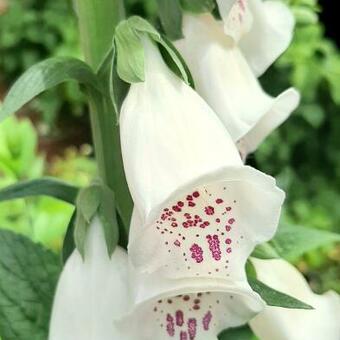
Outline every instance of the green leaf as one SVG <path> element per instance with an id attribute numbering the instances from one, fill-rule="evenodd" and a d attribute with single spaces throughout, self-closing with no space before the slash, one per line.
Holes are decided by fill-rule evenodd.
<path id="1" fill-rule="evenodd" d="M 115 42 L 117 57 L 117 72 L 120 78 L 125 81 L 129 83 L 143 82 L 145 80 L 144 69 L 144 49 L 139 37 L 137 33 L 128 20 L 124 20 L 116 27 L 115 34 Z"/>
<path id="2" fill-rule="evenodd" d="M 160 34 L 149 22 L 138 16 L 133 16 L 119 24 L 116 29 L 115 40 L 117 59 L 117 72 L 120 78 L 126 82 L 131 83 L 141 82 L 145 80 L 145 71 L 144 67 L 145 63 L 144 48 L 141 39 L 146 34 L 153 40 L 162 46 L 171 59 L 182 78 L 188 85 L 192 86 L 192 78 L 188 68 L 173 45 L 168 40 L 163 38 Z"/>
<path id="3" fill-rule="evenodd" d="M 267 305 L 293 309 L 313 309 L 313 307 L 295 298 L 271 288 L 260 281 L 254 278 L 248 278 L 249 283 L 253 290 L 258 293 L 267 304 Z"/>
<path id="4" fill-rule="evenodd" d="M 257 275 L 255 267 L 249 258 L 246 263 L 246 272 L 247 278 L 252 278 L 256 279 L 257 277 Z"/>
<path id="5" fill-rule="evenodd" d="M 74 80 L 88 87 L 100 92 L 101 91 L 101 87 L 96 76 L 88 65 L 78 59 L 66 57 L 55 57 L 46 60 L 35 65 L 28 69 L 14 84 L 7 95 L 0 110 L 0 121 L 19 110 L 24 105 L 41 93 L 57 85 L 70 80 Z"/>
<path id="6" fill-rule="evenodd" d="M 73 204 L 75 203 L 76 197 L 78 193 L 79 188 L 76 187 L 59 180 L 51 178 L 43 178 L 39 179 L 19 182 L 0 190 L 0 202 L 5 201 L 33 196 L 38 196 L 40 195 L 53 197 L 60 200 Z"/>
<path id="7" fill-rule="evenodd" d="M 81 213 L 84 218 L 86 222 L 90 223 L 97 211 L 101 201 L 101 189 L 99 185 L 91 185 L 81 190 L 80 191 L 77 200 L 77 208 L 79 213 Z"/>
<path id="8" fill-rule="evenodd" d="M 46 340 L 47 338 L 50 312 L 57 280 L 61 269 L 58 256 L 26 238 L 9 231 L 1 230 L 0 233 L 0 335 L 5 340 L 9 339 L 24 340 L 34 339 L 35 340 Z"/>
<path id="9" fill-rule="evenodd" d="M 117 221 L 115 197 L 113 191 L 107 186 L 98 180 L 88 187 L 81 190 L 77 199 L 77 207 L 75 220 L 74 235 L 75 244 L 83 258 L 86 256 L 85 251 L 85 244 L 88 230 L 92 220 L 97 215 L 102 225 L 104 232 L 108 253 L 111 256 L 119 241 L 119 226 Z"/>
<path id="10" fill-rule="evenodd" d="M 213 0 L 181 0 L 181 2 L 183 9 L 195 13 L 211 12 L 214 10 L 215 6 L 215 1 Z"/>
<path id="11" fill-rule="evenodd" d="M 75 226 L 76 212 L 74 212 L 72 216 L 68 225 L 66 233 L 64 238 L 62 250 L 61 255 L 62 262 L 64 265 L 74 250 L 76 246 L 75 245 L 74 235 L 75 231 Z"/>
<path id="12" fill-rule="evenodd" d="M 335 242 L 340 242 L 340 235 L 331 232 L 300 226 L 294 225 L 290 225 L 286 224 L 280 226 L 276 235 L 271 242 L 274 247 L 281 257 L 292 260 L 302 255 L 307 252 L 325 245 Z"/>
<path id="13" fill-rule="evenodd" d="M 77 209 L 76 212 L 75 224 L 74 231 L 74 240 L 76 247 L 83 258 L 84 260 L 85 256 L 85 245 L 88 229 L 89 231 L 90 222 L 87 221 L 81 212 L 81 210 Z"/>
<path id="14" fill-rule="evenodd" d="M 158 4 L 160 20 L 161 20 L 162 26 L 166 34 L 171 40 L 175 40 L 179 39 L 183 37 L 182 28 L 182 11 L 181 6 L 179 0 L 157 0 Z"/>
<path id="15" fill-rule="evenodd" d="M 256 247 L 251 255 L 253 257 L 261 259 L 275 259 L 280 257 L 273 246 L 272 246 L 268 243 L 264 243 L 257 246 Z"/>
<path id="16" fill-rule="evenodd" d="M 243 326 L 235 328 L 230 328 L 222 332 L 218 337 L 219 340 L 254 340 L 257 338 L 256 337 L 248 325 Z"/>
<path id="17" fill-rule="evenodd" d="M 108 253 L 110 257 L 113 253 L 118 243 L 119 239 L 119 230 L 116 213 L 115 206 L 115 200 L 114 193 L 108 187 L 104 186 L 102 188 L 102 197 L 100 205 L 98 211 L 98 216 L 102 224 L 104 231 Z"/>

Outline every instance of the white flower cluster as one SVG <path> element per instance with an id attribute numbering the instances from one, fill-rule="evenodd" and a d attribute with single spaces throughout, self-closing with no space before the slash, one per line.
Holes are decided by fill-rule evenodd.
<path id="1" fill-rule="evenodd" d="M 191 69 L 196 86 L 197 93 L 173 73 L 164 62 L 156 45 L 147 36 L 143 41 L 145 52 L 145 82 L 132 84 L 121 110 L 120 121 L 122 152 L 127 180 L 135 205 L 130 230 L 128 253 L 118 247 L 111 259 L 107 256 L 103 232 L 98 220 L 94 221 L 88 234 L 85 262 L 76 250 L 65 266 L 57 289 L 51 321 L 50 340 L 216 340 L 219 333 L 226 328 L 239 326 L 249 322 L 254 332 L 263 340 L 338 340 L 340 336 L 339 326 L 334 319 L 340 309 L 338 297 L 330 293 L 323 296 L 314 295 L 300 274 L 290 265 L 282 260 L 253 260 L 261 282 L 313 305 L 316 309 L 311 311 L 293 310 L 267 306 L 258 294 L 249 287 L 245 270 L 246 261 L 256 246 L 271 239 L 276 231 L 285 194 L 275 185 L 275 179 L 243 164 L 247 154 L 254 151 L 270 132 L 284 122 L 299 103 L 299 93 L 294 89 L 288 89 L 275 99 L 263 91 L 257 79 L 290 44 L 295 23 L 289 9 L 279 1 L 245 0 L 217 0 L 223 21 L 216 20 L 211 14 L 195 15 L 186 13 L 183 24 L 184 38 L 174 43 Z"/>

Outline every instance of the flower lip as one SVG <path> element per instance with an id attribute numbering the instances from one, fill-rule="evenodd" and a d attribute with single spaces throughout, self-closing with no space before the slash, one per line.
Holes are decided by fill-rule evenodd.
<path id="1" fill-rule="evenodd" d="M 276 182 L 274 178 L 259 171 L 249 166 L 240 165 L 242 166 L 231 166 L 219 169 L 212 173 L 206 174 L 187 183 L 173 192 L 168 199 L 154 208 L 146 218 L 145 221 L 139 221 L 147 227 L 153 225 L 155 221 L 159 216 L 160 211 L 162 211 L 165 206 L 171 205 L 171 202 L 176 201 L 176 197 L 186 196 L 187 192 L 200 185 L 209 185 L 221 181 L 231 182 L 234 181 L 256 182 L 265 190 L 271 191 L 273 190 L 280 196 L 281 205 L 285 197 L 285 193 L 281 189 L 276 186 Z"/>
<path id="2" fill-rule="evenodd" d="M 214 283 L 203 280 L 169 280 L 162 284 L 157 276 L 142 275 L 137 278 L 138 282 L 137 287 L 146 288 L 147 292 L 139 292 L 140 295 L 131 311 L 116 322 L 118 326 L 125 328 L 135 324 L 144 326 L 139 335 L 140 339 L 168 339 L 172 338 L 181 339 L 180 334 L 188 332 L 190 335 L 190 320 L 195 320 L 195 331 L 191 338 L 196 340 L 217 339 L 217 334 L 225 328 L 238 326 L 246 322 L 256 314 L 263 310 L 265 304 L 259 296 L 243 283 L 236 283 L 232 286 L 218 280 Z"/>
<path id="3" fill-rule="evenodd" d="M 275 186 L 275 180 L 249 167 L 244 166 L 230 169 L 226 176 L 225 170 L 200 179 L 204 183 L 210 184 L 192 186 L 192 183 L 179 191 L 168 201 L 159 208 L 157 218 L 150 219 L 151 223 L 145 224 L 135 211 L 130 229 L 130 242 L 128 246 L 131 264 L 138 273 L 150 275 L 154 273 L 169 280 L 176 280 L 196 278 L 210 280 L 222 279 L 226 282 L 238 282 L 247 281 L 244 267 L 247 259 L 257 244 L 267 241 L 274 235 L 278 222 L 281 206 L 284 196 L 283 192 Z M 183 202 L 185 206 L 180 206 L 178 202 Z M 194 206 L 189 205 L 193 202 Z"/>

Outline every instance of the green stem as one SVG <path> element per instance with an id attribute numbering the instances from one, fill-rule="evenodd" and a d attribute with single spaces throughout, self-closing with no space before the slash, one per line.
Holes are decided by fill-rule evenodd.
<path id="1" fill-rule="evenodd" d="M 105 184 L 109 186 L 115 193 L 118 211 L 121 219 L 125 227 L 123 238 L 127 239 L 127 234 L 132 208 L 132 202 L 126 182 L 124 172 L 120 146 L 119 129 L 116 123 L 116 114 L 112 108 L 112 105 L 108 105 L 105 98 L 102 99 L 103 103 L 102 105 L 90 98 L 90 111 L 93 140 L 98 167 L 99 174 Z M 116 26 L 125 16 L 124 5 L 123 0 L 75 0 L 76 10 L 78 15 L 81 40 L 86 60 L 91 66 L 96 71 L 112 46 L 113 35 Z"/>

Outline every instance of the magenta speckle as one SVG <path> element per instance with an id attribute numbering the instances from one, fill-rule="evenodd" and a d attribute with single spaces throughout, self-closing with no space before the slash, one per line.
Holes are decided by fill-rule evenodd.
<path id="1" fill-rule="evenodd" d="M 193 200 L 193 197 L 190 195 L 189 194 L 186 198 L 186 200 L 191 201 Z"/>
<path id="2" fill-rule="evenodd" d="M 191 201 L 189 201 L 188 205 L 189 207 L 193 207 L 197 205 L 193 202 Z"/>
<path id="3" fill-rule="evenodd" d="M 214 259 L 217 261 L 221 260 L 221 256 L 220 243 L 218 236 L 219 235 L 212 235 L 214 236 L 208 235 L 206 236 L 209 246 L 209 248 Z"/>
<path id="4" fill-rule="evenodd" d="M 181 210 L 181 208 L 180 207 L 176 205 L 177 206 L 173 206 L 172 209 L 176 212 L 180 212 Z"/>
<path id="5" fill-rule="evenodd" d="M 223 203 L 223 199 L 219 198 L 217 200 L 216 198 L 216 203 L 219 204 Z"/>
<path id="6" fill-rule="evenodd" d="M 206 206 L 204 210 L 207 215 L 213 215 L 215 211 L 213 207 L 212 206 L 208 206 L 207 208 Z"/>
<path id="7" fill-rule="evenodd" d="M 175 246 L 180 247 L 181 245 L 180 241 L 178 240 L 177 239 L 174 243 Z"/>
<path id="8" fill-rule="evenodd" d="M 232 208 L 230 207 L 226 207 L 226 211 L 228 211 L 228 212 L 232 210 Z"/>
<path id="9" fill-rule="evenodd" d="M 228 221 L 229 224 L 233 224 L 235 221 L 235 219 L 234 218 L 230 218 Z"/>
<path id="10" fill-rule="evenodd" d="M 189 338 L 190 340 L 194 340 L 196 336 L 197 328 L 197 322 L 195 318 L 190 318 L 188 321 L 188 328 Z"/>
<path id="11" fill-rule="evenodd" d="M 198 191 L 195 191 L 192 195 L 193 197 L 198 198 L 200 195 Z"/>
<path id="12" fill-rule="evenodd" d="M 202 248 L 198 245 L 197 244 L 193 244 L 190 249 L 191 253 L 192 253 L 191 257 L 198 263 L 201 263 L 203 260 L 203 252 Z"/>
<path id="13" fill-rule="evenodd" d="M 172 337 L 176 334 L 175 333 L 174 318 L 169 314 L 168 313 L 166 319 L 167 323 L 167 327 L 166 325 L 167 333 L 170 334 L 168 335 Z"/>
<path id="14" fill-rule="evenodd" d="M 230 243 L 231 245 L 232 241 L 230 238 L 227 238 L 225 242 L 225 243 L 229 245 Z"/>
<path id="15" fill-rule="evenodd" d="M 185 204 L 181 201 L 177 202 L 177 204 L 179 207 L 183 207 L 184 205 Z"/>
<path id="16" fill-rule="evenodd" d="M 232 252 L 232 248 L 230 247 L 226 249 L 227 254 L 228 253 L 231 253 Z"/>
<path id="17" fill-rule="evenodd" d="M 210 323 L 212 319 L 212 314 L 209 310 L 204 316 L 202 321 L 203 323 L 203 327 L 205 331 L 208 331 L 209 329 Z"/>
<path id="18" fill-rule="evenodd" d="M 226 224 L 225 228 L 227 232 L 231 231 L 231 226 L 227 225 Z"/>
<path id="19" fill-rule="evenodd" d="M 180 333 L 180 340 L 188 340 L 188 337 L 186 332 L 182 331 Z"/>
<path id="20" fill-rule="evenodd" d="M 184 315 L 183 311 L 179 310 L 175 312 L 177 313 L 175 315 L 176 319 L 176 325 L 181 327 L 184 323 Z"/>

